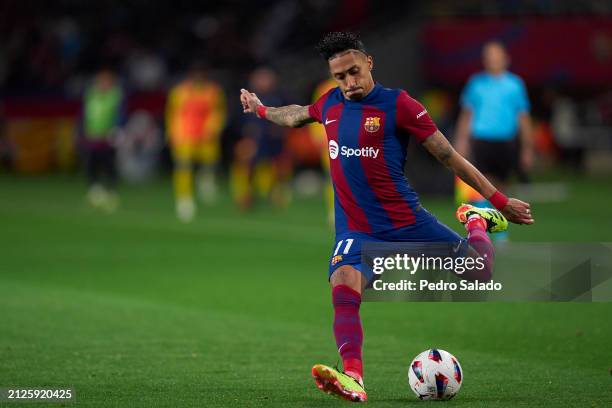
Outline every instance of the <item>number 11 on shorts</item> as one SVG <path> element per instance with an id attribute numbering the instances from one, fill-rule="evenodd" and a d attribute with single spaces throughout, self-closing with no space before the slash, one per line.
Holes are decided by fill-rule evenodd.
<path id="1" fill-rule="evenodd" d="M 346 240 L 346 244 L 342 253 L 345 255 L 348 254 L 354 239 L 347 239 L 345 240 L 340 240 L 337 245 L 334 252 L 334 256 L 338 255 L 340 249 Z"/>

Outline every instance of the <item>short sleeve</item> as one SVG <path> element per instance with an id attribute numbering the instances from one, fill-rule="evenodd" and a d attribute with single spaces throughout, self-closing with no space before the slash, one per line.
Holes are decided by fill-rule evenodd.
<path id="1" fill-rule="evenodd" d="M 523 81 L 519 77 L 518 82 L 518 88 L 519 88 L 517 100 L 517 108 L 519 112 L 530 112 L 530 104 L 527 92 L 526 87 Z"/>
<path id="2" fill-rule="evenodd" d="M 461 107 L 464 109 L 468 109 L 472 111 L 475 109 L 476 102 L 475 99 L 475 81 L 472 77 L 466 85 L 463 90 L 461 94 L 460 101 Z"/>
<path id="3" fill-rule="evenodd" d="M 317 101 L 312 104 L 308 106 L 308 112 L 310 117 L 320 123 L 322 123 L 322 117 L 323 107 L 329 95 L 333 91 L 334 87 L 320 97 Z"/>
<path id="4" fill-rule="evenodd" d="M 396 119 L 397 127 L 405 132 L 415 136 L 418 141 L 422 142 L 438 130 L 424 106 L 420 103 L 408 95 L 405 91 L 401 91 L 397 99 Z"/>

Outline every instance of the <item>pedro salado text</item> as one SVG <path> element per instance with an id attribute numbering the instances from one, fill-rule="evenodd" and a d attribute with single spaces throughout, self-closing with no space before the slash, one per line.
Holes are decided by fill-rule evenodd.
<path id="1" fill-rule="evenodd" d="M 456 257 L 426 256 L 422 254 L 416 257 L 405 254 L 396 254 L 392 256 L 372 258 L 372 272 L 381 278 L 384 272 L 389 271 L 408 273 L 411 278 L 419 271 L 451 271 L 460 277 L 464 272 L 475 270 L 484 270 L 486 255 L 482 257 Z M 435 280 L 423 279 L 414 280 L 410 279 L 403 279 L 393 282 L 386 282 L 377 278 L 373 283 L 372 288 L 376 291 L 492 291 L 501 291 L 504 285 L 493 280 L 485 281 L 470 281 L 462 279 L 458 282 L 448 282 L 442 279 Z"/>

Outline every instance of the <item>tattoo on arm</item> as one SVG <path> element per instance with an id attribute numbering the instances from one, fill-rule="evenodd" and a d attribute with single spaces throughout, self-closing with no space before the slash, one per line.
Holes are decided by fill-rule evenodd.
<path id="1" fill-rule="evenodd" d="M 266 119 L 281 126 L 290 127 L 300 127 L 315 120 L 310 117 L 308 110 L 308 106 L 292 105 L 280 107 L 268 107 L 266 111 Z"/>
<path id="2" fill-rule="evenodd" d="M 423 144 L 426 149 L 439 161 L 447 167 L 451 167 L 449 163 L 453 155 L 454 150 L 446 138 L 438 130 L 436 133 L 427 138 Z"/>

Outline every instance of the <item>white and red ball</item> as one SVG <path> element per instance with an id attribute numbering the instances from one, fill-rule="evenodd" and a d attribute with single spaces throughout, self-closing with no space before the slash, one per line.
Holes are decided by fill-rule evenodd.
<path id="1" fill-rule="evenodd" d="M 423 352 L 416 356 L 408 368 L 408 381 L 411 388 L 420 399 L 425 400 L 448 400 L 455 396 L 459 390 L 463 381 L 463 371 L 459 362 L 456 357 L 444 350 L 440 349 L 431 349 Z"/>

